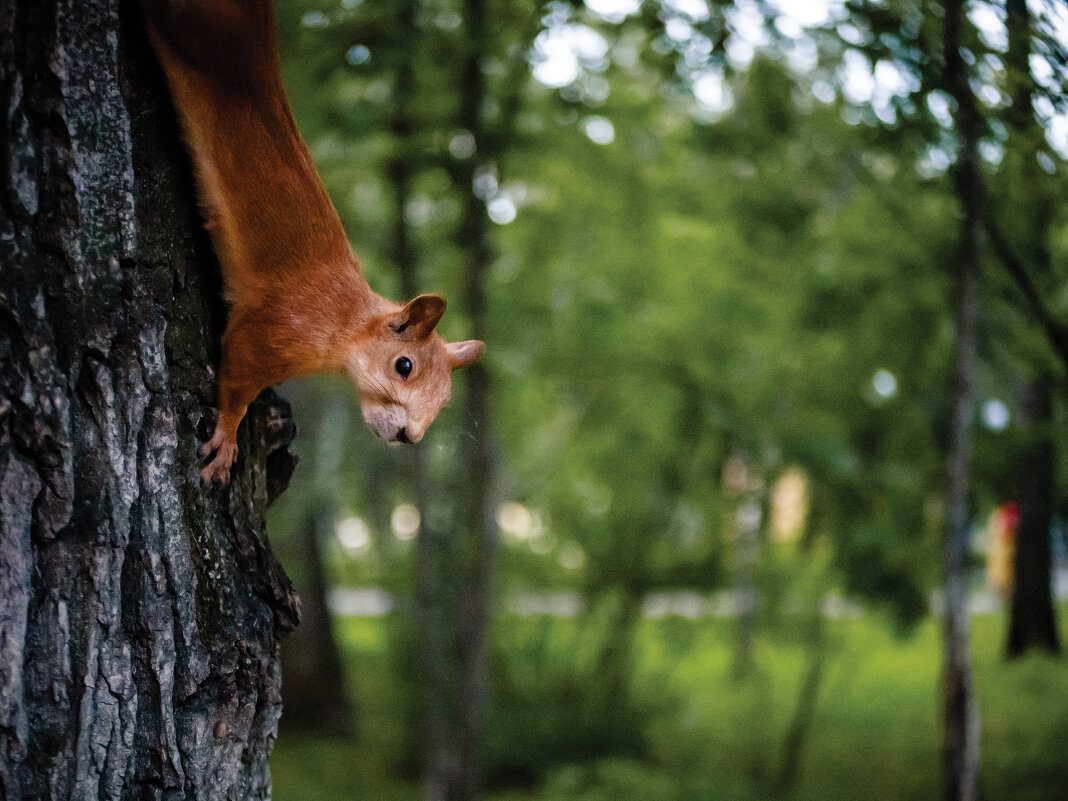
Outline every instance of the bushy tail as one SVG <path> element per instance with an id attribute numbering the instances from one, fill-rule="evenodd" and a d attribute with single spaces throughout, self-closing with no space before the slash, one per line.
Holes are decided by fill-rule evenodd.
<path id="1" fill-rule="evenodd" d="M 221 263 L 229 297 L 235 304 L 260 302 L 267 288 L 285 285 L 287 271 L 310 258 L 337 264 L 352 262 L 352 254 L 336 212 L 320 182 L 292 116 L 282 84 L 271 0 L 141 0 L 149 36 L 165 72 L 195 169 L 201 209 Z"/>
<path id="2" fill-rule="evenodd" d="M 239 94 L 262 94 L 263 90 L 276 91 L 278 65 L 273 3 L 269 0 L 140 0 L 147 27 L 155 49 L 171 82 L 178 70 L 195 72 L 199 81 L 219 89 Z"/>

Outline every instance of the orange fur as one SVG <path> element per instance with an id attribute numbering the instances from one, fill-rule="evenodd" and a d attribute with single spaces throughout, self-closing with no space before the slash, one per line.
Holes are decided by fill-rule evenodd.
<path id="1" fill-rule="evenodd" d="M 249 403 L 266 387 L 292 377 L 331 371 L 345 371 L 356 384 L 365 421 L 383 439 L 417 442 L 450 396 L 450 370 L 473 363 L 482 355 L 482 342 L 446 343 L 433 331 L 446 305 L 437 295 L 423 295 L 402 307 L 379 296 L 368 286 L 295 124 L 281 81 L 271 0 L 142 0 L 149 36 L 166 75 L 194 165 L 203 215 L 221 264 L 231 311 L 223 341 L 218 383 L 219 418 L 212 439 L 201 448 L 203 456 L 215 455 L 202 472 L 205 479 L 226 481 L 237 450 L 236 433 Z M 400 358 L 409 359 L 411 373 L 402 377 L 397 365 Z"/>

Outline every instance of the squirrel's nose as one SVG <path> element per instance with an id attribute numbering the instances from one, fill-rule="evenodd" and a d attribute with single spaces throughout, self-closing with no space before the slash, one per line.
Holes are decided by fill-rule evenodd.
<path id="1" fill-rule="evenodd" d="M 402 427 L 396 434 L 396 440 L 402 443 L 410 444 L 412 441 L 409 437 L 405 428 Z"/>

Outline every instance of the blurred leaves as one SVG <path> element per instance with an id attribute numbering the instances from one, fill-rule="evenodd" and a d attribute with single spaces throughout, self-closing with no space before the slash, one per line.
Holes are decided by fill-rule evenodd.
<path id="1" fill-rule="evenodd" d="M 635 604 L 650 593 L 673 590 L 720 591 L 732 586 L 739 500 L 723 484 L 731 454 L 745 454 L 764 509 L 778 477 L 793 468 L 808 481 L 809 509 L 800 544 L 776 544 L 761 526 L 755 577 L 766 604 L 760 624 L 788 638 L 797 622 L 775 610 L 799 598 L 811 610 L 832 590 L 886 611 L 906 628 L 922 618 L 935 585 L 952 351 L 952 272 L 958 223 L 951 185 L 953 138 L 940 73 L 941 22 L 936 5 L 903 0 L 849 4 L 799 34 L 776 3 L 675 3 L 643 2 L 618 19 L 595 10 L 603 4 L 487 1 L 489 41 L 478 62 L 493 99 L 477 111 L 489 137 L 482 153 L 457 122 L 463 57 L 459 6 L 446 0 L 420 3 L 410 26 L 397 24 L 400 3 L 293 0 L 278 4 L 286 81 L 299 122 L 373 287 L 396 298 L 401 284 L 389 249 L 395 220 L 389 167 L 402 158 L 413 183 L 404 215 L 412 235 L 420 291 L 441 291 L 452 301 L 441 328 L 448 339 L 467 335 L 456 230 L 472 191 L 486 203 L 495 254 L 488 273 L 487 355 L 502 473 L 499 504 L 517 503 L 532 516 L 522 535 L 504 531 L 497 586 L 502 592 L 574 592 L 585 610 L 566 637 L 546 624 L 494 648 L 499 710 L 525 710 L 521 722 L 495 716 L 488 749 L 502 772 L 528 773 L 568 751 L 596 752 L 581 739 L 597 729 L 602 754 L 640 751 L 645 703 L 629 686 Z M 985 162 L 994 225 L 1007 251 L 987 251 L 979 397 L 1004 403 L 1011 418 L 1005 429 L 978 428 L 973 499 L 977 519 L 1012 490 L 1019 378 L 1041 364 L 1063 390 L 1064 367 L 1002 262 L 1011 251 L 1027 269 L 1055 325 L 1068 326 L 1068 194 L 1064 161 L 1042 128 L 1012 126 L 1015 73 L 997 40 L 974 22 L 964 32 L 984 115 Z M 315 428 L 305 405 L 295 411 L 309 443 L 322 436 L 340 445 L 339 509 L 369 520 L 373 545 L 359 560 L 333 554 L 338 581 L 381 585 L 410 598 L 413 549 L 389 530 L 389 510 L 415 498 L 405 455 L 367 437 L 346 387 L 331 385 L 349 423 Z M 540 84 L 531 74 L 541 34 L 580 25 L 590 47 L 564 85 Z M 422 445 L 432 474 L 453 465 L 456 434 L 475 424 L 454 408 L 445 410 Z M 1058 108 L 1065 61 L 1046 10 L 1031 35 L 1049 70 L 1039 95 Z M 401 118 L 392 102 L 403 67 L 415 78 Z M 588 689 L 597 680 L 620 682 L 620 695 L 599 706 Z M 755 15 L 764 42 L 745 50 L 743 14 Z M 604 764 L 598 782 L 607 787 L 626 764 Z M 1063 442 L 1064 392 L 1058 392 L 1056 426 Z M 475 186 L 457 183 L 474 166 Z M 523 741 L 523 760 L 505 745 Z M 300 502 L 297 481 L 286 497 Z"/>

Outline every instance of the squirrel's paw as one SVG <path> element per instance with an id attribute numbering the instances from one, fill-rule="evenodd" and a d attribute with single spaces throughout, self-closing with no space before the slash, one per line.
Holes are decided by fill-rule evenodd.
<path id="1" fill-rule="evenodd" d="M 200 449 L 201 456 L 206 457 L 214 453 L 214 457 L 201 471 L 201 475 L 204 481 L 213 482 L 228 483 L 230 470 L 238 450 L 236 442 L 226 438 L 223 432 L 216 430 L 211 440 L 203 444 Z"/>

